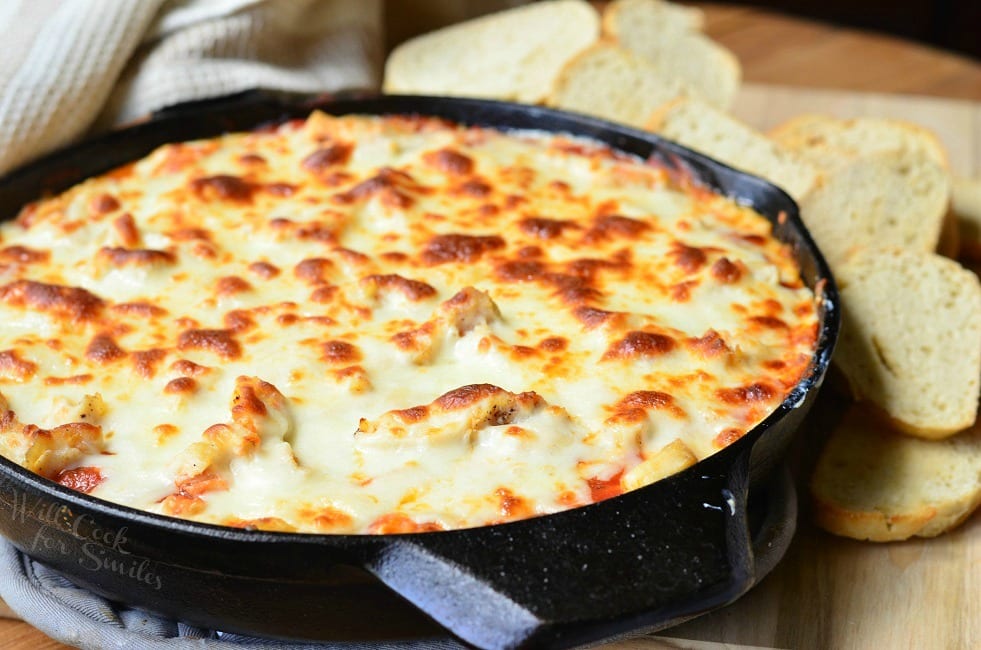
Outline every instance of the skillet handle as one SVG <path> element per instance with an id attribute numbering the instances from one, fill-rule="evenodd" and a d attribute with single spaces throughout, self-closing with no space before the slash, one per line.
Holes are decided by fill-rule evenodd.
<path id="1" fill-rule="evenodd" d="M 453 532 L 393 536 L 366 564 L 366 568 L 392 589 L 462 640 L 481 649 L 498 650 L 527 647 L 564 648 L 592 643 L 632 631 L 662 629 L 734 600 L 755 582 L 754 556 L 748 518 L 749 447 L 736 457 L 721 452 L 673 477 L 619 497 L 579 509 L 509 524 Z"/>

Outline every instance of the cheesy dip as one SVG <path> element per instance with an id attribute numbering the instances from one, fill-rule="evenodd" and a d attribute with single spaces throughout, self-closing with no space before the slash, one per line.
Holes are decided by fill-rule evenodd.
<path id="1" fill-rule="evenodd" d="M 145 158 L 30 205 L 0 229 L 0 454 L 78 492 L 143 510 L 228 526 L 321 533 L 392 533 L 472 527 L 540 515 L 602 500 L 676 472 L 736 441 L 777 406 L 809 366 L 817 335 L 816 304 L 789 252 L 762 216 L 655 166 L 586 140 L 540 132 L 503 132 L 420 117 L 332 117 L 316 112 L 307 119 L 250 132 L 163 146 Z"/>

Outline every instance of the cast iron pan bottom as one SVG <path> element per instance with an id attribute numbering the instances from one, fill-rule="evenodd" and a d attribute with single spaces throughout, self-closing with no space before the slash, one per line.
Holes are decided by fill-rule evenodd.
<path id="1" fill-rule="evenodd" d="M 361 601 L 366 611 L 352 611 L 349 606 L 339 604 L 337 620 L 326 624 L 339 632 L 334 638 L 300 639 L 292 638 L 293 641 L 378 642 L 418 641 L 424 639 L 446 638 L 446 632 L 425 616 L 406 604 L 368 576 L 351 573 L 351 589 L 365 591 L 365 598 Z M 787 551 L 796 529 L 797 507 L 796 489 L 789 469 L 785 466 L 773 473 L 768 482 L 753 491 L 749 498 L 748 513 L 754 557 L 755 577 L 754 586 L 760 582 L 779 562 Z M 216 637 L 236 641 L 243 641 L 248 637 L 216 631 Z M 371 622 L 367 628 L 352 627 L 352 620 Z M 630 632 L 625 638 L 648 632 L 655 632 L 658 628 Z M 385 611 L 385 616 L 379 617 L 379 611 Z M 694 618 L 713 610 L 698 613 Z M 381 604 L 385 609 L 374 609 Z"/>

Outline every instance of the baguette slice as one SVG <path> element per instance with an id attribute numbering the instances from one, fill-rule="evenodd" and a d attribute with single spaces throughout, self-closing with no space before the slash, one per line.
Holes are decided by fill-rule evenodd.
<path id="1" fill-rule="evenodd" d="M 816 524 L 832 533 L 856 539 L 881 542 L 904 540 L 913 536 L 932 537 L 954 528 L 968 518 L 981 504 L 981 427 L 976 426 L 943 441 L 925 441 L 892 431 L 881 421 L 858 406 L 853 406 L 830 436 L 819 457 L 810 485 Z"/>
<path id="2" fill-rule="evenodd" d="M 647 121 L 646 128 L 739 169 L 764 177 L 782 188 L 798 201 L 816 186 L 819 180 L 819 174 L 814 166 L 791 151 L 785 149 L 745 124 L 702 101 L 692 98 L 681 98 L 668 103 L 654 112 Z"/>
<path id="3" fill-rule="evenodd" d="M 642 127 L 651 113 L 663 104 L 690 91 L 676 78 L 666 74 L 652 63 L 617 45 L 601 43 L 584 50 L 570 60 L 561 70 L 546 101 L 551 106 L 593 115 L 637 127 Z"/>
<path id="4" fill-rule="evenodd" d="M 778 143 L 811 159 L 821 167 L 830 169 L 853 158 L 889 151 L 900 153 L 913 151 L 924 154 L 943 168 L 948 168 L 947 154 L 940 140 L 930 131 L 915 124 L 895 119 L 868 117 L 842 120 L 822 115 L 806 114 L 794 118 L 772 129 L 769 135 Z"/>
<path id="5" fill-rule="evenodd" d="M 895 248 L 863 249 L 836 270 L 842 302 L 843 325 L 833 360 L 846 377 L 856 399 L 873 403 L 902 431 L 925 438 L 943 438 L 975 424 L 981 380 L 981 284 L 976 276 L 951 260 L 932 253 L 921 253 Z"/>
<path id="6" fill-rule="evenodd" d="M 623 2 L 614 2 L 604 14 L 603 23 L 605 33 L 619 44 L 653 63 L 662 70 L 672 73 L 683 81 L 701 98 L 713 105 L 726 110 L 732 106 L 741 81 L 741 67 L 735 56 L 728 50 L 691 27 L 697 23 L 693 17 L 686 18 L 679 7 L 652 0 L 632 0 Z"/>
<path id="7" fill-rule="evenodd" d="M 599 15 L 585 0 L 554 0 L 524 6 L 461 23 L 414 38 L 396 47 L 386 62 L 383 86 L 385 92 L 484 97 L 535 103 L 543 100 L 559 70 L 572 56 L 595 42 L 599 35 Z"/>
<path id="8" fill-rule="evenodd" d="M 903 152 L 879 152 L 848 160 L 825 173 L 821 183 L 799 201 L 802 218 L 832 267 L 837 267 L 854 249 L 873 246 L 900 246 L 914 251 L 929 252 L 937 249 L 944 218 L 948 210 L 950 194 L 950 178 L 948 172 L 924 153 L 912 150 Z"/>
<path id="9" fill-rule="evenodd" d="M 640 36 L 670 34 L 685 32 L 703 31 L 705 23 L 705 14 L 701 9 L 672 3 L 661 0 L 615 0 L 608 4 L 602 15 L 602 26 L 604 34 L 615 38 L 630 30 L 636 31 Z"/>

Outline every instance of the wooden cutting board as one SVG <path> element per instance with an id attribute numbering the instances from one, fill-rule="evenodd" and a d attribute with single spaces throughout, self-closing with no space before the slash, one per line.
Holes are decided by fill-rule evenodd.
<path id="1" fill-rule="evenodd" d="M 836 538 L 814 528 L 805 517 L 784 561 L 762 583 L 733 605 L 655 636 L 647 636 L 608 645 L 606 650 L 621 650 L 781 648 L 857 650 L 871 648 L 964 649 L 981 648 L 981 515 L 977 514 L 959 529 L 937 539 L 878 545 Z M 747 83 L 739 97 L 733 113 L 751 125 L 765 130 L 787 118 L 806 112 L 820 112 L 842 117 L 877 115 L 910 120 L 934 130 L 948 148 L 953 173 L 964 176 L 981 176 L 981 103 L 933 98 L 805 89 Z M 62 647 L 20 621 L 0 620 L 0 646 L 5 650 L 51 650 Z M 0 600 L 0 617 L 13 615 Z"/>

